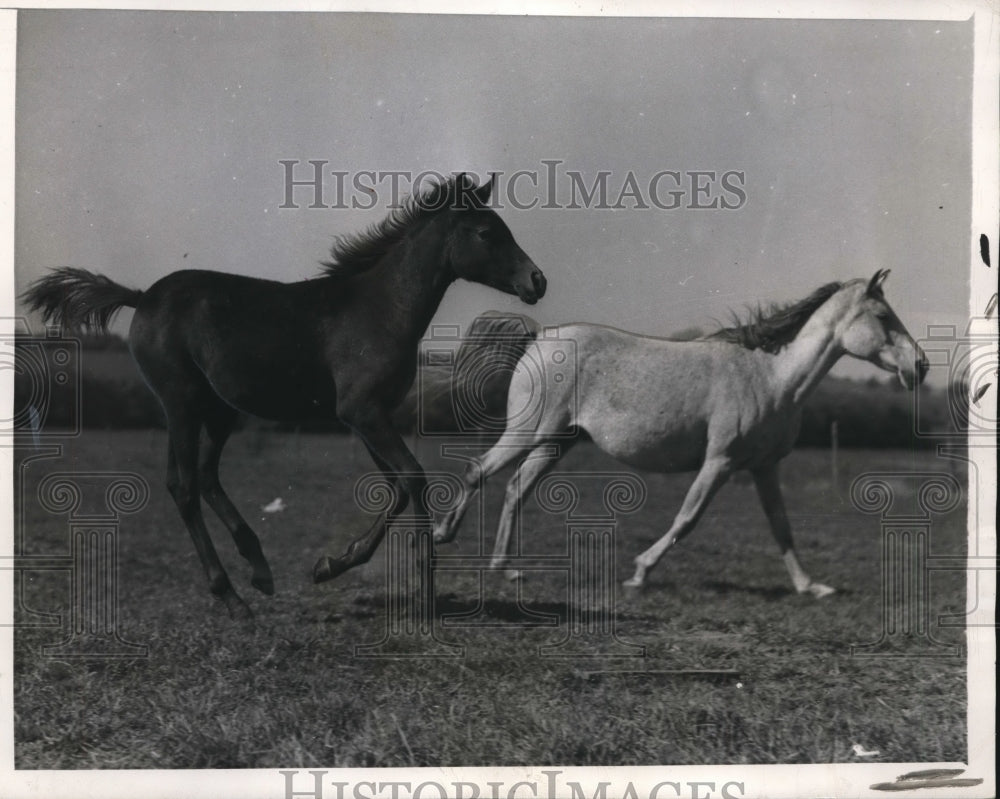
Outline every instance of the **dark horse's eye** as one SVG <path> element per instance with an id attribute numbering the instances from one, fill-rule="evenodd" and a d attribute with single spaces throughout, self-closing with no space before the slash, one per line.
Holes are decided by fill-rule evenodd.
<path id="1" fill-rule="evenodd" d="M 492 239 L 492 235 L 491 231 L 487 228 L 482 228 L 478 230 L 477 229 L 476 234 L 479 239 L 483 241 L 489 241 Z"/>

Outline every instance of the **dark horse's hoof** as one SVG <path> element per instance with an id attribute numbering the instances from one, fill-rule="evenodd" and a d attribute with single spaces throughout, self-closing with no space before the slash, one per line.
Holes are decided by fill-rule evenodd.
<path id="1" fill-rule="evenodd" d="M 321 583 L 333 579 L 343 573 L 348 568 L 340 558 L 335 559 L 328 556 L 323 556 L 319 558 L 313 570 L 313 575 L 314 583 Z"/>
<path id="2" fill-rule="evenodd" d="M 223 602 L 226 606 L 232 620 L 252 625 L 254 621 L 254 614 L 248 605 L 234 592 L 220 597 Z"/>
<path id="3" fill-rule="evenodd" d="M 270 596 L 275 593 L 274 583 L 272 577 L 268 576 L 264 577 L 253 576 L 251 580 L 251 585 L 264 594 Z"/>

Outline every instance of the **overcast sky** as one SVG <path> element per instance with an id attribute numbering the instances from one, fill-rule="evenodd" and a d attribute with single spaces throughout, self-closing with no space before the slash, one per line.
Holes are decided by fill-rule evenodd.
<path id="1" fill-rule="evenodd" d="M 309 208 L 311 190 L 295 189 L 299 209 L 285 208 L 285 160 L 299 160 L 295 178 L 312 176 L 308 160 L 323 159 L 350 182 L 362 170 L 539 172 L 540 187 L 518 182 L 520 198 L 547 202 L 545 160 L 559 160 L 557 203 L 569 200 L 569 170 L 590 184 L 605 170 L 612 203 L 631 172 L 649 208 L 565 208 L 499 209 L 520 243 L 549 277 L 549 295 L 533 309 L 488 288 L 455 285 L 435 321 L 462 324 L 488 308 L 523 310 L 545 323 L 593 321 L 659 335 L 721 319 L 749 302 L 797 300 L 821 284 L 892 268 L 886 295 L 915 337 L 930 324 L 958 324 L 968 317 L 968 271 L 970 258 L 972 23 L 748 20 L 621 19 L 221 13 L 24 11 L 18 19 L 16 276 L 18 289 L 53 265 L 84 266 L 141 289 L 177 268 L 209 268 L 291 281 L 315 276 L 335 233 L 352 232 L 383 217 L 390 199 L 388 181 L 378 185 L 373 209 Z M 682 197 L 680 208 L 656 208 L 647 196 L 650 179 L 663 171 L 738 172 L 745 201 L 706 178 L 710 194 Z M 736 209 L 689 208 L 715 199 L 740 204 Z M 327 204 L 334 202 L 332 177 L 325 183 Z M 660 199 L 677 186 L 660 181 Z"/>

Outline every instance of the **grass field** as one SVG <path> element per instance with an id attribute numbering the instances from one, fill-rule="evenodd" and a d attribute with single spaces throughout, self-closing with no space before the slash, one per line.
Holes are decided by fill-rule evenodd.
<path id="1" fill-rule="evenodd" d="M 62 458 L 36 461 L 25 471 L 24 554 L 62 554 L 68 551 L 68 521 L 34 501 L 39 480 L 50 471 L 130 471 L 146 477 L 152 491 L 146 508 L 121 520 L 118 557 L 119 631 L 123 639 L 148 646 L 148 657 L 119 659 L 45 657 L 41 648 L 64 639 L 67 626 L 30 627 L 31 611 L 68 614 L 71 582 L 67 571 L 25 571 L 15 639 L 15 735 L 17 768 L 204 768 L 345 766 L 786 763 L 852 761 L 851 745 L 860 743 L 886 761 L 963 761 L 966 755 L 965 659 L 918 636 L 891 642 L 895 657 L 852 657 L 851 645 L 878 641 L 883 630 L 880 518 L 858 512 L 849 501 L 849 484 L 862 471 L 949 471 L 949 464 L 925 452 L 842 451 L 839 485 L 831 486 L 829 452 L 798 450 L 784 462 L 783 481 L 800 554 L 812 576 L 839 589 L 822 601 L 794 595 L 750 483 L 736 479 L 722 490 L 693 534 L 668 554 L 639 594 L 618 593 L 615 617 L 620 642 L 645 647 L 645 657 L 611 658 L 585 650 L 578 657 L 544 656 L 539 649 L 567 637 L 567 574 L 535 571 L 522 585 L 468 571 L 443 573 L 436 578 L 434 631 L 440 640 L 464 646 L 463 657 L 440 659 L 358 658 L 354 647 L 379 642 L 387 628 L 384 547 L 371 563 L 320 587 L 311 584 L 311 568 L 320 553 L 336 553 L 369 522 L 353 503 L 353 485 L 371 466 L 359 447 L 344 437 L 283 435 L 250 431 L 236 435 L 223 460 L 223 482 L 258 532 L 275 574 L 278 594 L 266 598 L 249 587 L 249 571 L 219 522 L 208 516 L 217 547 L 237 588 L 257 614 L 253 628 L 234 624 L 209 594 L 191 542 L 161 482 L 166 444 L 163 432 L 90 432 L 66 443 Z M 644 508 L 617 525 L 617 582 L 631 575 L 631 558 L 666 530 L 691 476 L 641 475 L 649 492 Z M 929 575 L 929 634 L 940 644 L 963 645 L 962 628 L 938 625 L 938 617 L 965 609 L 965 573 L 953 570 Z M 565 550 L 566 525 L 531 501 L 524 511 L 525 553 L 556 554 Z M 966 552 L 965 506 L 933 519 L 931 553 L 960 556 Z M 620 467 L 586 443 L 568 454 L 559 471 L 620 471 Z M 448 554 L 478 551 L 480 533 L 469 519 Z M 507 474 L 488 486 L 489 548 Z M 892 482 L 902 503 L 912 505 L 917 482 L 901 475 Z M 421 442 L 421 457 L 429 469 L 460 469 L 433 456 L 431 442 Z M 283 513 L 263 514 L 260 507 L 280 495 L 288 506 Z M 555 624 L 527 626 L 525 610 L 547 615 Z M 454 626 L 455 614 L 472 614 L 471 624 Z"/>

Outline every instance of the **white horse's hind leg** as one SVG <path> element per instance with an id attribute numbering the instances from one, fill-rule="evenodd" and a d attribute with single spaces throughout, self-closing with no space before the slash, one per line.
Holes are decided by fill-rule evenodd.
<path id="1" fill-rule="evenodd" d="M 433 533 L 433 540 L 437 543 L 449 543 L 455 539 L 460 524 L 471 502 L 478 490 L 478 479 L 475 484 L 471 486 L 467 483 L 463 484 L 462 494 L 455 508 L 435 521 Z"/>
<path id="2" fill-rule="evenodd" d="M 556 464 L 568 447 L 553 443 L 548 443 L 535 447 L 520 466 L 508 483 L 503 508 L 501 513 L 493 555 L 490 568 L 498 569 L 505 565 L 513 542 L 512 535 L 524 499 L 540 478 Z M 505 574 L 510 579 L 518 579 L 522 576 L 518 570 L 508 570 Z"/>
<path id="3" fill-rule="evenodd" d="M 777 463 L 752 471 L 759 497 L 770 524 L 772 533 L 781 550 L 787 570 L 798 593 L 810 593 L 818 598 L 834 593 L 834 589 L 824 584 L 813 582 L 801 565 L 794 549 L 791 528 L 787 516 L 780 487 Z"/>
<path id="4" fill-rule="evenodd" d="M 482 463 L 489 453 L 472 462 L 467 466 L 463 479 L 462 493 L 455 507 L 435 522 L 433 533 L 433 540 L 437 543 L 449 543 L 454 540 L 461 522 L 469 506 L 481 487 L 483 470 Z"/>
<path id="5" fill-rule="evenodd" d="M 636 571 L 632 578 L 624 582 L 626 588 L 637 588 L 643 585 L 647 571 L 656 564 L 667 550 L 679 539 L 691 531 L 715 492 L 724 484 L 731 472 L 730 462 L 724 458 L 712 458 L 706 460 L 687 493 L 681 508 L 668 532 L 652 546 L 635 558 Z"/>
<path id="6" fill-rule="evenodd" d="M 454 540 L 460 523 L 472 501 L 485 481 L 498 471 L 521 456 L 535 445 L 530 441 L 511 444 L 511 437 L 505 434 L 495 446 L 476 460 L 469 464 L 463 477 L 463 494 L 455 507 L 436 522 L 433 535 L 434 541 L 440 543 L 447 543 Z"/>
<path id="7" fill-rule="evenodd" d="M 453 540 L 462 517 L 482 483 L 498 471 L 538 447 L 550 437 L 568 429 L 571 411 L 570 400 L 573 396 L 573 380 L 556 383 L 562 372 L 558 372 L 550 385 L 547 375 L 540 386 L 534 378 L 535 369 L 518 367 L 514 370 L 508 390 L 507 403 L 508 426 L 499 440 L 490 450 L 470 465 L 464 477 L 465 492 L 457 507 L 443 518 L 436 526 L 434 535 L 435 541 L 444 542 Z M 542 363 L 541 355 L 529 347 L 522 359 L 529 359 L 534 363 Z M 521 422 L 512 421 L 519 418 Z"/>

